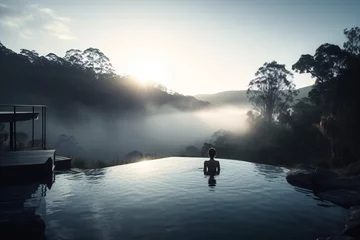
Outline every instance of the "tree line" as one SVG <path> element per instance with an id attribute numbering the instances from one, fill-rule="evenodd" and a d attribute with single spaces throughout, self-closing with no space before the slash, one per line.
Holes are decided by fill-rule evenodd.
<path id="1" fill-rule="evenodd" d="M 360 36 L 360 27 L 355 27 L 343 30 L 346 40 L 342 47 L 328 43 L 323 44 L 316 49 L 314 55 L 306 54 L 301 55 L 298 61 L 292 65 L 292 70 L 301 74 L 310 74 L 315 81 L 307 97 L 294 101 L 294 99 L 298 93 L 293 82 L 293 74 L 282 64 L 275 61 L 267 62 L 256 71 L 255 77 L 248 85 L 247 96 L 254 109 L 247 114 L 250 131 L 246 134 L 239 134 L 228 132 L 218 137 L 212 143 L 205 143 L 203 149 L 214 146 L 218 148 L 219 157 L 234 158 L 274 164 L 291 164 L 304 162 L 313 163 L 329 167 L 343 166 L 359 159 L 360 155 L 360 129 L 357 125 L 360 121 Z"/>

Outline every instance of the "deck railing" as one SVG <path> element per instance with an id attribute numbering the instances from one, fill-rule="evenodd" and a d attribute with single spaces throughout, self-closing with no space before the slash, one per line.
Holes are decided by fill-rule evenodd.
<path id="1" fill-rule="evenodd" d="M 46 116 L 47 110 L 46 105 L 32 105 L 10 104 L 0 104 L 0 113 L 5 109 L 10 109 L 10 112 L 14 113 L 13 114 L 13 120 L 9 122 L 10 126 L 10 133 L 9 144 L 10 150 L 15 151 L 17 150 L 16 123 L 17 123 L 16 114 L 19 113 L 19 110 L 24 108 L 31 109 L 29 112 L 35 115 L 35 111 L 39 109 L 41 110 L 41 149 L 46 149 Z M 34 124 L 35 119 L 33 118 L 31 119 L 32 123 L 32 136 L 31 147 L 34 148 L 35 138 L 34 140 L 35 132 L 35 122 Z"/>

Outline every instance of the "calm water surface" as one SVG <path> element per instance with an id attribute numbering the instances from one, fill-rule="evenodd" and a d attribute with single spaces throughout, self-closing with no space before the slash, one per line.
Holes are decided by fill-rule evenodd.
<path id="1" fill-rule="evenodd" d="M 221 160 L 221 174 L 216 177 L 216 186 L 208 187 L 208 179 L 202 174 L 203 158 L 168 158 L 83 172 L 56 175 L 56 179 L 51 189 L 46 192 L 45 202 L 46 216 L 46 239 L 243 239 L 309 239 L 336 234 L 343 229 L 347 214 L 346 210 L 318 200 L 309 192 L 295 188 L 287 183 L 285 179 L 286 169 L 277 167 L 232 160 Z"/>

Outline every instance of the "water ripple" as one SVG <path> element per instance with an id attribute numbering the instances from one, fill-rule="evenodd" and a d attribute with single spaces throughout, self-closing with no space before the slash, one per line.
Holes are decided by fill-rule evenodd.
<path id="1" fill-rule="evenodd" d="M 69 173 L 56 176 L 56 182 L 46 196 L 46 235 L 48 239 L 313 239 L 334 234 L 342 230 L 346 219 L 346 211 L 340 208 L 314 198 L 311 192 L 291 186 L 284 181 L 287 169 L 283 168 L 232 160 L 220 160 L 222 171 L 220 175 L 215 177 L 217 182 L 215 187 L 208 187 L 208 178 L 202 175 L 203 158 L 168 158 L 156 160 L 102 169 L 90 170 L 79 173 Z"/>

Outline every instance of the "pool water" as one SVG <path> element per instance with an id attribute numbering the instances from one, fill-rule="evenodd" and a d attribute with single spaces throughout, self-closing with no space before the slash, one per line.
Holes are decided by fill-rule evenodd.
<path id="1" fill-rule="evenodd" d="M 55 182 L 50 190 L 46 191 L 46 218 L 46 239 L 216 239 L 313 239 L 337 234 L 343 229 L 347 218 L 346 210 L 315 198 L 312 193 L 290 186 L 285 179 L 287 169 L 278 167 L 233 160 L 220 160 L 221 174 L 215 177 L 216 183 L 209 184 L 209 178 L 204 176 L 202 170 L 204 158 L 186 158 L 174 157 L 101 169 L 91 170 L 80 173 L 71 173 L 56 175 Z"/>

